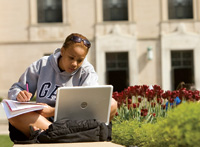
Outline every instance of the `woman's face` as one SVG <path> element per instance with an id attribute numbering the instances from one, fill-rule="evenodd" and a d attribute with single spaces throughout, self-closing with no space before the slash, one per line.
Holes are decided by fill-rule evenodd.
<path id="1" fill-rule="evenodd" d="M 62 47 L 61 50 L 61 57 L 59 61 L 59 67 L 60 69 L 65 71 L 69 73 L 71 73 L 77 69 L 81 66 L 87 54 L 87 50 L 79 46 L 75 46 L 75 47 L 68 48 L 66 49 Z"/>

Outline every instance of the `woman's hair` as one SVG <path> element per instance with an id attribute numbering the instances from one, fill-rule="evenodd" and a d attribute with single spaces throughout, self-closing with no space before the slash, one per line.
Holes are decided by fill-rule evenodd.
<path id="1" fill-rule="evenodd" d="M 76 36 L 81 38 L 85 40 L 88 40 L 86 37 L 80 34 L 76 33 L 73 33 L 69 35 L 65 40 L 62 47 L 66 49 L 70 47 L 77 47 L 78 46 L 83 48 L 87 50 L 88 52 L 89 48 L 88 47 L 84 45 L 83 41 L 79 42 L 81 43 L 76 42 L 71 39 L 73 36 Z"/>

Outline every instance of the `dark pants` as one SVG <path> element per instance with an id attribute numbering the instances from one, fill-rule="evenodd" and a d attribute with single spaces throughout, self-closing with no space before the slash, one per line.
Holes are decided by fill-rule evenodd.
<path id="1" fill-rule="evenodd" d="M 9 123 L 9 134 L 10 138 L 13 142 L 16 141 L 23 141 L 28 140 L 28 137 L 25 135 L 20 131 L 13 126 Z"/>
<path id="2" fill-rule="evenodd" d="M 14 141 L 12 142 L 17 141 L 25 141 L 30 139 L 20 131 L 13 126 L 9 123 L 9 134 L 11 141 Z M 51 117 L 47 119 L 50 121 L 53 122 L 54 118 L 55 117 Z"/>

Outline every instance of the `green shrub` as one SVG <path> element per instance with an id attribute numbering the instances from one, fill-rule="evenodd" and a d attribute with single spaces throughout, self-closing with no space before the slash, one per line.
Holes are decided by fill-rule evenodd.
<path id="1" fill-rule="evenodd" d="M 161 147 L 175 146 L 175 147 L 179 146 L 183 146 L 192 147 L 199 146 L 200 142 L 200 103 L 183 103 L 177 107 L 168 111 L 167 113 L 167 117 L 158 117 L 156 123 L 148 123 L 143 121 L 133 120 L 124 120 L 120 121 L 117 116 L 113 122 L 113 131 L 112 136 L 115 143 L 127 146 L 131 146 L 131 145 L 140 147 L 141 146 L 150 146 L 158 147 L 163 146 Z"/>
<path id="2" fill-rule="evenodd" d="M 149 146 L 161 146 L 159 145 L 166 146 L 183 146 L 192 147 L 199 146 L 200 144 L 200 104 L 198 103 L 184 103 L 169 112 L 168 113 L 168 117 L 166 118 L 162 121 L 158 121 L 156 125 L 153 127 L 155 128 L 152 139 Z"/>
<path id="3" fill-rule="evenodd" d="M 132 120 L 126 121 L 128 120 L 124 120 L 120 123 L 116 121 L 113 122 L 112 134 L 113 142 L 119 144 L 127 146 L 132 146 L 130 145 L 139 146 L 145 146 L 149 140 L 147 139 L 151 138 L 148 136 L 151 135 L 152 129 L 154 125 L 150 123 L 143 123 L 136 120 Z"/>

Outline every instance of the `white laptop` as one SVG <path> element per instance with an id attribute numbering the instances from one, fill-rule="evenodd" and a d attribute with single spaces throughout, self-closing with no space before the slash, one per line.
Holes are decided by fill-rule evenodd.
<path id="1" fill-rule="evenodd" d="M 62 87 L 58 88 L 55 108 L 55 112 L 54 121 L 59 120 L 63 118 L 65 118 L 73 120 L 80 120 L 95 119 L 108 125 L 109 123 L 110 111 L 112 94 L 113 90 L 113 86 L 111 85 L 100 85 L 98 86 L 90 86 L 70 87 Z"/>

